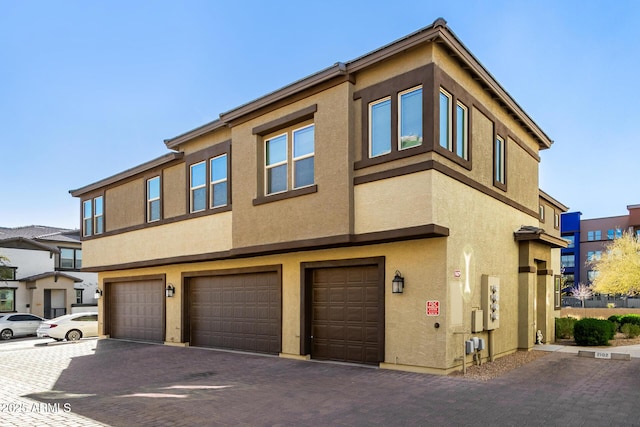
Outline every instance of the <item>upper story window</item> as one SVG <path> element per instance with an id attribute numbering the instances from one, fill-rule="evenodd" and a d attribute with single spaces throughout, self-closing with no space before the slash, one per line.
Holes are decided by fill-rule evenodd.
<path id="1" fill-rule="evenodd" d="M 504 138 L 497 134 L 495 141 L 494 152 L 494 183 L 503 185 L 506 184 L 505 163 L 505 142 Z"/>
<path id="2" fill-rule="evenodd" d="M 225 206 L 228 204 L 228 168 L 227 153 L 210 159 L 210 207 L 213 208 Z"/>
<path id="3" fill-rule="evenodd" d="M 556 212 L 554 210 L 554 227 L 555 229 L 559 229 L 560 227 L 560 215 Z"/>
<path id="4" fill-rule="evenodd" d="M 587 236 L 587 240 L 590 241 L 596 241 L 601 240 L 601 230 L 597 230 L 593 231 L 588 231 Z"/>
<path id="5" fill-rule="evenodd" d="M 206 209 L 206 194 L 207 190 L 206 185 L 206 162 L 203 161 L 190 166 L 190 212 L 192 213 L 202 211 Z"/>
<path id="6" fill-rule="evenodd" d="M 574 248 L 575 246 L 575 236 L 573 235 L 569 235 L 565 236 L 562 236 L 563 239 L 568 241 L 569 242 L 567 248 Z"/>
<path id="7" fill-rule="evenodd" d="M 423 126 L 422 122 L 423 112 L 422 87 L 418 87 L 402 92 L 398 95 L 399 99 L 398 119 L 399 125 L 399 145 L 398 149 L 401 150 L 414 147 L 422 144 L 423 140 Z"/>
<path id="8" fill-rule="evenodd" d="M 161 219 L 161 201 L 160 176 L 156 176 L 147 180 L 146 191 L 146 198 L 147 202 L 146 206 L 147 214 L 147 222 L 152 222 L 157 221 Z"/>
<path id="9" fill-rule="evenodd" d="M 231 209 L 230 193 L 231 183 L 229 175 L 231 154 L 231 140 L 214 145 L 205 150 L 193 154 L 191 158 L 187 159 L 189 182 L 189 213 L 195 213 L 204 212 L 210 209 L 217 211 Z"/>
<path id="10" fill-rule="evenodd" d="M 395 101 L 390 95 L 369 103 L 369 157 L 376 157 L 391 153 L 393 144 L 393 129 L 397 128 L 397 147 L 398 151 L 422 145 L 423 141 L 423 93 L 422 86 L 418 86 L 399 92 Z M 392 120 L 393 110 L 397 110 L 397 123 Z"/>
<path id="11" fill-rule="evenodd" d="M 102 234 L 104 231 L 104 207 L 103 196 L 99 196 L 92 199 L 86 200 L 83 203 L 83 235 L 88 236 Z"/>
<path id="12" fill-rule="evenodd" d="M 441 87 L 439 95 L 439 145 L 443 148 L 455 154 L 459 157 L 465 160 L 469 159 L 468 151 L 469 127 L 469 120 L 468 107 L 459 100 L 455 100 L 451 93 Z"/>
<path id="13" fill-rule="evenodd" d="M 0 266 L 0 280 L 7 281 L 11 281 L 15 280 L 17 267 L 12 267 L 1 265 Z"/>
<path id="14" fill-rule="evenodd" d="M 265 156 L 265 194 L 270 195 L 285 192 L 291 189 L 297 189 L 313 185 L 315 181 L 314 161 L 315 151 L 315 125 L 312 124 L 292 129 L 265 139 L 265 146 L 264 150 Z"/>
<path id="15" fill-rule="evenodd" d="M 566 267 L 570 268 L 575 267 L 575 259 L 574 255 L 561 255 L 561 263 L 563 267 Z"/>
<path id="16" fill-rule="evenodd" d="M 80 270 L 82 267 L 82 250 L 73 248 L 60 248 L 59 268 L 62 269 Z"/>
<path id="17" fill-rule="evenodd" d="M 540 204 L 539 207 L 539 218 L 541 222 L 544 222 L 545 220 L 545 209 L 544 205 Z"/>

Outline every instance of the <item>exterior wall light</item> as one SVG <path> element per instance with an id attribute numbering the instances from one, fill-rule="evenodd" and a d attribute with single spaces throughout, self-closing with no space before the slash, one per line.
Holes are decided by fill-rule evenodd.
<path id="1" fill-rule="evenodd" d="M 392 281 L 392 293 L 403 293 L 404 285 L 404 279 L 400 272 L 396 269 L 395 275 Z"/>
<path id="2" fill-rule="evenodd" d="M 94 295 L 94 299 L 96 299 L 96 300 L 101 298 L 103 294 L 103 292 L 100 288 L 96 288 L 95 294 Z"/>
<path id="3" fill-rule="evenodd" d="M 168 284 L 165 290 L 165 294 L 167 298 L 170 298 L 174 296 L 175 292 L 175 288 L 172 284 Z"/>

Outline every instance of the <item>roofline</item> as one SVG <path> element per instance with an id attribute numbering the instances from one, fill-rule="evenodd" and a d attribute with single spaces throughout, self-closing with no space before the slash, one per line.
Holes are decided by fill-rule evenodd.
<path id="1" fill-rule="evenodd" d="M 82 282 L 84 280 L 62 272 L 46 272 L 22 278 L 16 279 L 16 281 L 21 282 L 30 282 L 34 281 L 53 276 L 56 277 L 62 277 L 70 279 L 77 283 Z"/>
<path id="2" fill-rule="evenodd" d="M 48 251 L 51 253 L 55 253 L 57 254 L 61 252 L 58 248 L 42 243 L 30 238 L 20 237 L 12 237 L 14 238 L 0 239 L 0 247 L 5 247 L 11 249 L 21 249 L 17 248 L 4 246 L 5 243 L 9 242 L 13 242 L 26 243 L 35 246 L 40 250 Z"/>
<path id="3" fill-rule="evenodd" d="M 163 140 L 168 149 L 174 149 L 182 143 L 189 140 L 200 136 L 213 131 L 220 128 L 227 126 L 227 124 L 219 119 L 213 121 L 186 132 L 182 134 L 172 138 Z"/>
<path id="4" fill-rule="evenodd" d="M 155 168 L 183 157 L 185 153 L 179 152 L 172 152 L 134 167 L 112 176 L 75 190 L 69 190 L 69 192 L 72 196 L 77 197 L 81 196 L 87 193 L 98 189 L 113 183 L 126 179 Z"/>
<path id="5" fill-rule="evenodd" d="M 539 192 L 540 196 L 553 204 L 562 210 L 562 212 L 567 212 L 570 208 L 560 202 L 556 199 L 551 196 L 547 193 L 540 189 L 539 188 Z"/>
<path id="6" fill-rule="evenodd" d="M 165 141 L 168 148 L 174 148 L 182 143 L 229 124 L 230 122 L 290 96 L 337 77 L 346 76 L 366 68 L 397 54 L 424 43 L 438 41 L 447 47 L 452 55 L 456 57 L 463 63 L 466 70 L 473 75 L 474 79 L 479 80 L 486 90 L 492 94 L 528 132 L 538 143 L 540 149 L 547 149 L 554 143 L 520 106 L 448 27 L 446 21 L 442 18 L 438 18 L 430 25 L 346 63 L 339 62 L 334 65 L 297 81 L 240 106 L 222 113 L 219 119 Z"/>

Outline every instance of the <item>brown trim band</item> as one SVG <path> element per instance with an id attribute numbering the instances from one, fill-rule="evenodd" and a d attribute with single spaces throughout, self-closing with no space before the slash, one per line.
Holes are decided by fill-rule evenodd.
<path id="1" fill-rule="evenodd" d="M 540 270 L 536 273 L 539 275 L 553 276 L 554 274 L 553 270 L 549 269 L 543 269 L 545 270 Z"/>
<path id="2" fill-rule="evenodd" d="M 503 194 L 481 184 L 460 172 L 434 160 L 428 160 L 423 162 L 374 173 L 353 178 L 354 185 L 357 185 L 400 176 L 423 171 L 435 170 L 455 180 L 506 204 L 520 211 L 536 218 L 538 217 L 538 213 L 510 199 Z"/>
<path id="3" fill-rule="evenodd" d="M 260 196 L 256 198 L 252 202 L 254 206 L 282 200 L 296 197 L 314 193 L 318 192 L 318 187 L 316 183 L 314 185 L 297 189 L 291 190 L 284 192 L 266 196 Z"/>
<path id="4" fill-rule="evenodd" d="M 229 259 L 254 257 L 275 254 L 345 247 L 349 247 L 412 240 L 443 237 L 449 236 L 449 228 L 435 224 L 424 225 L 394 230 L 383 231 L 359 234 L 349 234 L 297 241 L 260 245 L 215 252 L 192 255 L 187 255 L 150 260 L 83 268 L 83 272 L 99 272 L 161 266 L 186 263 L 214 261 Z"/>
<path id="5" fill-rule="evenodd" d="M 537 270 L 535 266 L 520 266 L 518 272 L 521 273 L 536 273 Z"/>

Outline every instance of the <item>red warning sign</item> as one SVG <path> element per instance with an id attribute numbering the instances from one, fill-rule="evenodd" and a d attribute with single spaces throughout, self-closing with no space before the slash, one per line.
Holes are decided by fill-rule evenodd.
<path id="1" fill-rule="evenodd" d="M 426 301 L 426 315 L 429 316 L 439 316 L 440 314 L 440 306 L 439 301 L 435 300 L 431 301 Z"/>

